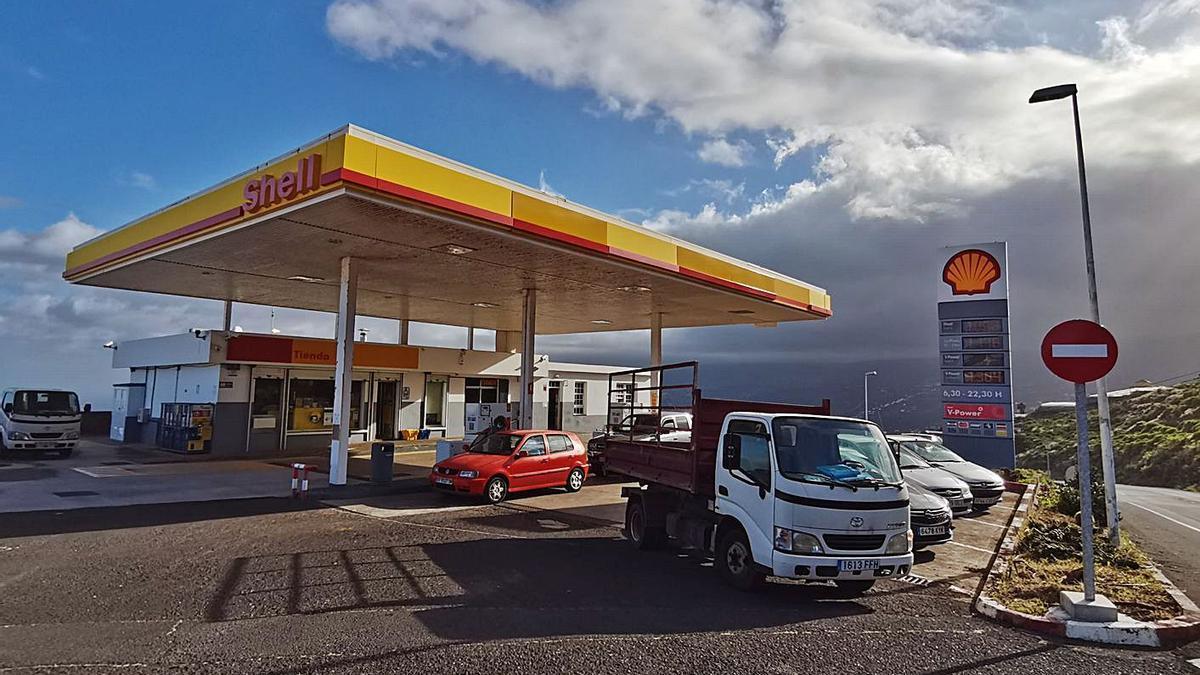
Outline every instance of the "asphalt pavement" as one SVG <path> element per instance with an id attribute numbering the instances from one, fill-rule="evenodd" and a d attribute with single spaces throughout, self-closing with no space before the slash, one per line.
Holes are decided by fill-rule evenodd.
<path id="1" fill-rule="evenodd" d="M 1117 487 L 1122 524 L 1130 536 L 1149 553 L 1170 580 L 1195 602 L 1200 600 L 1200 493 L 1164 488 L 1121 485 Z"/>
<path id="2" fill-rule="evenodd" d="M 288 499 L 268 498 L 0 514 L 0 672 L 522 672 L 835 672 L 860 673 L 1067 672 L 1190 673 L 1195 652 L 1133 652 L 1058 644 L 971 615 L 968 596 L 945 583 L 883 582 L 860 600 L 838 599 L 827 588 L 775 582 L 759 593 L 743 594 L 720 583 L 707 560 L 677 551 L 634 552 L 611 521 L 561 507 L 559 492 L 517 498 L 501 506 L 482 506 L 439 495 L 419 508 L 356 510 Z"/>

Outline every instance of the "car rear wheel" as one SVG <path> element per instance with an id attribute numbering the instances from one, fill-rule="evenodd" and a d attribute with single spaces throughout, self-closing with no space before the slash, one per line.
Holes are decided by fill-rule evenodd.
<path id="1" fill-rule="evenodd" d="M 715 565 L 722 578 L 737 589 L 745 591 L 753 590 L 761 586 L 765 577 L 754 561 L 750 544 L 744 532 L 738 527 L 728 527 L 720 536 L 715 553 Z"/>
<path id="2" fill-rule="evenodd" d="M 484 497 L 487 502 L 491 504 L 496 504 L 501 502 L 506 498 L 508 491 L 508 485 L 506 480 L 500 476 L 495 476 L 486 485 L 484 491 Z"/>
<path id="3" fill-rule="evenodd" d="M 566 490 L 572 493 L 577 492 L 582 489 L 585 477 L 582 468 L 575 467 L 570 473 L 567 479 L 566 486 Z"/>

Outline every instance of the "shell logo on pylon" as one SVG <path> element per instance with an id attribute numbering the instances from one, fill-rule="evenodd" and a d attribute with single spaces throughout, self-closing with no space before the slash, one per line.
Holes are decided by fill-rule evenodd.
<path id="1" fill-rule="evenodd" d="M 1000 279 L 1001 271 L 999 263 L 993 255 L 980 249 L 969 249 L 957 252 L 946 264 L 943 271 L 943 281 L 950 286 L 954 295 L 972 295 L 989 293 L 994 282 Z"/>

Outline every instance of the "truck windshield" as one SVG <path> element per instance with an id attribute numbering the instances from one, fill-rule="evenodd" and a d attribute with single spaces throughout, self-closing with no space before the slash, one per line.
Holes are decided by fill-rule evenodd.
<path id="1" fill-rule="evenodd" d="M 79 414 L 79 408 L 77 396 L 72 392 L 23 390 L 15 392 L 13 403 L 13 414 L 19 414 L 45 416 L 56 416 L 75 415 Z"/>
<path id="2" fill-rule="evenodd" d="M 498 433 L 489 435 L 484 439 L 471 445 L 468 452 L 495 455 L 511 455 L 520 443 L 522 436 L 511 434 Z"/>
<path id="3" fill-rule="evenodd" d="M 817 480 L 855 485 L 876 483 L 899 484 L 902 479 L 886 439 L 880 430 L 873 425 L 854 421 L 792 417 L 777 417 L 773 423 L 773 434 L 775 441 L 778 466 L 782 475 L 798 480 Z"/>

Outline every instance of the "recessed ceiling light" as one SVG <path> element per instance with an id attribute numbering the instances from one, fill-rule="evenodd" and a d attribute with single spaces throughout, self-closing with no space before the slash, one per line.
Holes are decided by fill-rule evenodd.
<path id="1" fill-rule="evenodd" d="M 486 302 L 475 302 L 471 304 L 475 307 L 484 308 L 497 308 L 498 306 L 497 304 Z"/>
<path id="2" fill-rule="evenodd" d="M 304 275 L 295 275 L 288 277 L 288 280 L 296 281 L 300 281 L 310 283 L 315 283 L 324 281 L 323 278 Z"/>
<path id="3" fill-rule="evenodd" d="M 343 243 L 343 240 L 338 238 L 329 238 L 328 240 L 327 238 L 327 243 L 334 245 L 338 245 Z"/>
<path id="4" fill-rule="evenodd" d="M 611 325 L 612 321 L 604 319 L 595 319 L 591 320 L 591 324 L 602 325 Z"/>
<path id="5" fill-rule="evenodd" d="M 430 248 L 431 250 L 446 253 L 453 255 L 463 255 L 474 252 L 477 249 L 457 244 L 449 243 Z"/>
<path id="6" fill-rule="evenodd" d="M 206 276 L 214 274 L 210 271 L 205 270 L 200 272 L 201 275 L 205 275 Z"/>
<path id="7" fill-rule="evenodd" d="M 728 312 L 732 314 L 743 315 L 749 315 L 754 313 L 754 310 L 742 309 L 736 310 L 731 310 Z"/>
<path id="8" fill-rule="evenodd" d="M 617 289 L 625 292 L 640 293 L 644 293 L 652 291 L 648 287 L 637 285 L 630 285 L 626 286 L 622 286 Z"/>

